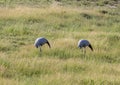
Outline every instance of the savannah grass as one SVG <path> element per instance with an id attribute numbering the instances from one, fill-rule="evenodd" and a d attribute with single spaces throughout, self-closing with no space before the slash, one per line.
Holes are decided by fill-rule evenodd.
<path id="1" fill-rule="evenodd" d="M 100 2 L 96 2 L 93 6 L 88 7 L 84 4 L 84 7 L 77 3 L 77 7 L 75 6 L 76 2 L 75 1 L 72 5 L 70 1 L 60 0 L 61 2 L 67 4 L 62 6 L 53 1 L 47 2 L 42 1 L 41 3 L 45 3 L 45 7 L 36 7 L 35 2 L 36 4 L 37 0 L 33 1 L 25 0 L 20 1 L 22 2 L 17 3 L 14 1 L 9 2 L 6 0 L 6 3 L 4 0 L 0 3 L 4 6 L 0 8 L 0 68 L 0 85 L 59 85 L 119 85 L 120 83 L 120 52 L 119 53 L 120 47 L 120 12 L 119 14 L 120 9 L 118 5 L 116 8 L 110 8 L 103 5 L 112 3 L 112 0 L 109 2 L 104 2 L 104 0 Z M 87 52 L 84 58 L 82 51 L 77 47 L 77 43 L 81 39 L 88 39 L 91 43 L 94 49 L 92 53 L 88 47 Z M 34 48 L 34 42 L 36 38 L 41 36 L 46 37 L 49 41 L 51 45 L 52 49 L 49 49 L 47 45 L 42 46 L 42 51 L 40 54 L 39 49 Z M 26 3 L 21 5 L 18 3 L 22 3 L 24 2 Z M 87 3 L 82 1 L 82 5 L 84 3 Z M 87 2 L 88 6 L 91 4 Z M 103 7 L 96 6 L 98 5 Z"/>

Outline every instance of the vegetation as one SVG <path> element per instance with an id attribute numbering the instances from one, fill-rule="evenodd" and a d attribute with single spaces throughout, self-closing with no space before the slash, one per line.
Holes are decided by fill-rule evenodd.
<path id="1" fill-rule="evenodd" d="M 0 63 L 0 85 L 119 85 L 120 83 L 120 56 L 119 58 L 120 52 L 120 16 L 120 4 L 119 0 L 68 0 L 25 0 L 1 0 L 0 3 Z M 87 52 L 85 58 L 79 48 L 77 48 L 77 43 L 81 39 L 88 39 L 91 43 L 94 49 L 94 52 L 91 52 L 89 48 L 87 48 Z M 39 49 L 34 48 L 34 43 L 35 39 L 42 36 L 45 37 L 50 41 L 52 47 L 50 50 L 45 44 L 42 48 L 43 51 L 40 54 Z"/>

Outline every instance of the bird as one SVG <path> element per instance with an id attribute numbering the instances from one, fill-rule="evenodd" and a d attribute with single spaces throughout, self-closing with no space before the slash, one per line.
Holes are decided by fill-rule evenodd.
<path id="1" fill-rule="evenodd" d="M 83 50 L 84 53 L 84 57 L 86 52 L 86 47 L 89 47 L 93 52 L 93 48 L 91 44 L 88 40 L 84 39 L 82 39 L 78 41 L 78 48 L 82 49 L 83 48 L 82 52 Z"/>
<path id="2" fill-rule="evenodd" d="M 49 42 L 46 38 L 42 37 L 40 37 L 36 39 L 34 43 L 34 45 L 37 49 L 38 48 L 40 47 L 40 53 L 42 50 L 41 51 L 41 46 L 45 45 L 43 44 L 48 44 L 49 48 L 51 48 L 51 46 Z"/>

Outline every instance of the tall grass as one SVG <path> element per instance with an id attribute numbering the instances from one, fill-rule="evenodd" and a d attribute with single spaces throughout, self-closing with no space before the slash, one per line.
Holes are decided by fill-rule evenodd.
<path id="1" fill-rule="evenodd" d="M 15 6 L 15 8 L 10 8 L 6 7 L 0 8 L 0 66 L 0 84 L 3 85 L 43 85 L 74 85 L 72 84 L 81 85 L 120 85 L 120 57 L 119 59 L 120 51 L 119 53 L 120 45 L 120 36 L 119 31 L 120 24 L 119 7 L 115 9 L 110 9 L 107 7 L 101 7 L 91 8 L 93 7 L 87 8 L 87 7 L 59 6 L 53 4 L 44 8 L 43 7 L 37 8 L 21 6 Z M 94 49 L 94 52 L 91 52 L 89 48 L 86 49 L 86 55 L 84 58 L 82 51 L 77 47 L 77 43 L 81 39 L 88 39 L 91 43 Z M 46 37 L 49 41 L 51 45 L 51 49 L 46 45 L 42 46 L 42 52 L 39 52 L 39 49 L 36 49 L 33 44 L 36 38 L 41 36 Z M 71 4 L 64 0 L 59 1 Z M 9 3 L 13 4 L 14 1 Z M 2 4 L 5 1 L 1 1 Z M 20 1 L 23 2 L 24 0 Z M 8 3 L 8 1 L 5 2 Z"/>
<path id="2" fill-rule="evenodd" d="M 73 6 L 86 6 L 84 7 L 93 6 L 108 6 L 106 5 L 115 6 L 119 6 L 119 2 L 120 4 L 119 0 L 106 0 L 108 1 L 104 0 L 96 0 L 98 1 L 94 0 L 68 0 L 70 1 L 64 0 L 16 0 L 18 1 L 14 0 L 1 0 L 0 3 L 1 8 L 2 7 L 6 6 L 10 7 L 14 7 L 19 5 L 23 5 L 24 6 L 25 5 L 35 7 L 43 7 L 48 6 L 52 4 L 53 6 L 53 4 L 56 5 L 56 3 L 63 6 L 70 6 L 68 5 Z"/>

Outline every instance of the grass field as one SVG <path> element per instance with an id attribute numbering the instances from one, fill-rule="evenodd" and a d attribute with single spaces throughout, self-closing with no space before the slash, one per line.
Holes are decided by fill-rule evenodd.
<path id="1" fill-rule="evenodd" d="M 94 2 L 91 0 L 59 0 L 53 1 L 55 0 L 1 0 L 0 3 L 0 85 L 120 85 L 120 4 L 119 0 L 99 0 Z M 91 43 L 94 49 L 93 53 L 88 47 L 87 52 L 85 58 L 82 52 L 77 46 L 79 39 L 88 39 Z M 39 49 L 34 48 L 34 43 L 35 39 L 42 36 L 42 37 L 46 37 L 49 41 L 51 45 L 51 49 L 45 44 L 42 48 L 42 52 L 40 54 Z"/>

